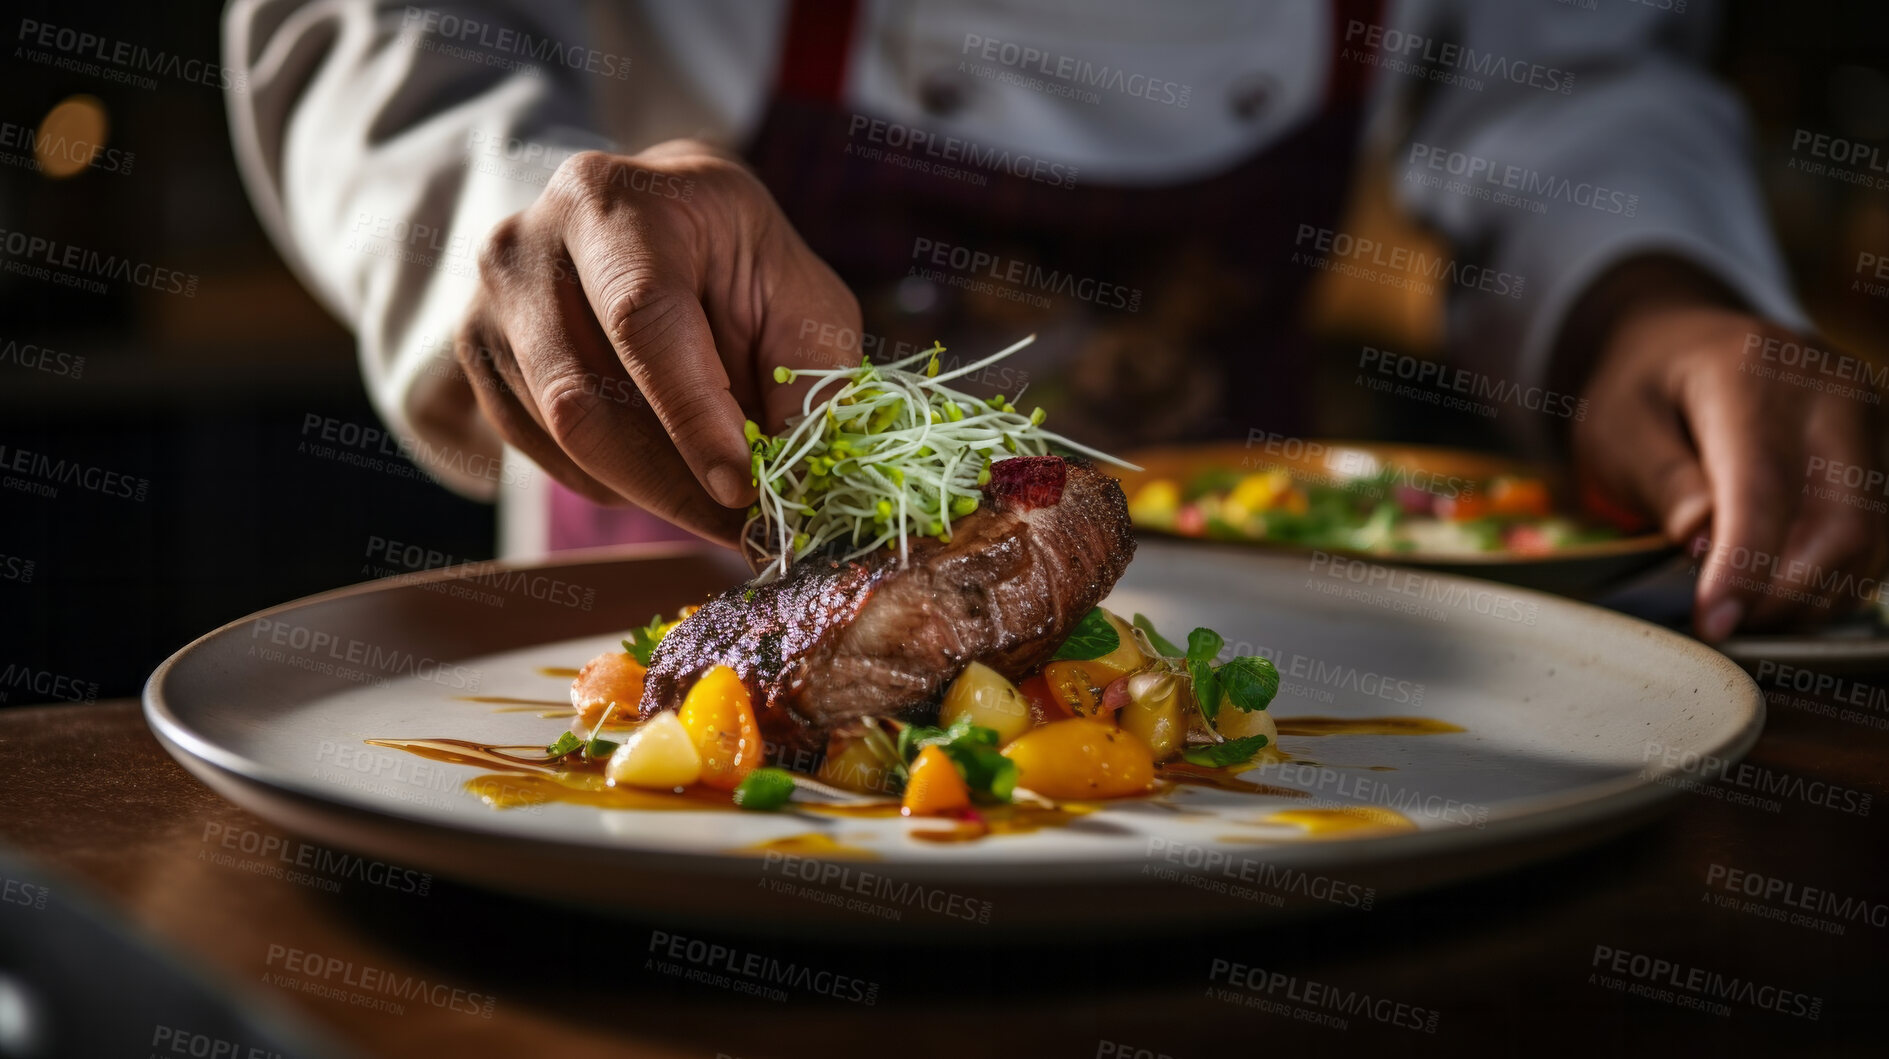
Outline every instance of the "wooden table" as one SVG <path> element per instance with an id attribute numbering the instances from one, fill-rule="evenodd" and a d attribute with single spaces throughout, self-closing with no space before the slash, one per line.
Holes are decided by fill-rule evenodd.
<path id="1" fill-rule="evenodd" d="M 0 710 L 0 840 L 226 980 L 240 1001 L 287 1007 L 362 1054 L 388 1056 L 877 1055 L 1126 1057 L 1391 1053 L 1880 1054 L 1889 1016 L 1881 995 L 1889 984 L 1889 804 L 1889 712 L 1858 707 L 1856 719 L 1821 713 L 1830 699 L 1774 691 L 1767 730 L 1750 757 L 1778 805 L 1742 804 L 1738 782 L 1681 794 L 1658 821 L 1587 851 L 1499 877 L 1286 925 L 1119 943 L 1103 928 L 1077 945 L 1018 944 L 998 929 L 967 928 L 962 944 L 940 948 L 816 944 L 687 932 L 742 959 L 777 957 L 874 985 L 870 1005 L 837 986 L 791 988 L 784 999 L 756 997 L 663 971 L 663 927 L 559 908 L 432 879 L 423 897 L 405 882 L 294 872 L 295 859 L 320 855 L 202 787 L 157 746 L 132 701 Z M 360 1003 L 361 980 L 411 974 L 453 990 L 390 1008 Z M 1752 982 L 1719 1012 L 1682 1005 L 1686 983 Z M 1863 904 L 1815 914 L 1843 931 L 1788 918 L 1812 887 Z M 1794 888 L 1766 902 L 1727 890 L 1756 879 Z M 297 984 L 345 960 L 326 996 Z M 1334 996 L 1355 1006 L 1334 1017 Z"/>

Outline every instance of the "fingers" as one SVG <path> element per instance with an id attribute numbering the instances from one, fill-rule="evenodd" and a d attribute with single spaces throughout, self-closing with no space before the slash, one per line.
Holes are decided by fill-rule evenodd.
<path id="1" fill-rule="evenodd" d="M 1799 493 L 1787 479 L 1786 467 L 1801 466 L 1801 432 L 1769 414 L 1752 378 L 1722 371 L 1699 371 L 1688 379 L 1681 397 L 1711 488 L 1713 518 L 1712 547 L 1701 567 L 1695 606 L 1695 626 L 1702 638 L 1717 642 L 1760 611 L 1774 611 L 1777 604 L 1770 588 L 1797 512 Z"/>
<path id="2" fill-rule="evenodd" d="M 1653 517 L 1668 538 L 1689 547 L 1708 530 L 1712 508 L 1710 484 L 1682 420 L 1672 405 L 1650 389 L 1638 387 L 1620 391 L 1620 396 L 1602 405 L 1606 412 L 1583 422 L 1577 431 L 1577 446 L 1585 474 L 1608 496 L 1622 498 Z"/>
<path id="3" fill-rule="evenodd" d="M 484 286 L 455 347 L 483 413 L 503 437 L 567 487 L 597 504 L 618 505 L 628 500 L 710 539 L 732 543 L 739 516 L 705 494 L 595 325 L 582 292 L 575 284 L 551 279 L 569 268 L 516 268 L 510 259 L 523 254 L 543 267 L 540 247 L 518 245 L 525 237 L 515 222 L 496 229 L 481 260 Z"/>
<path id="4" fill-rule="evenodd" d="M 1707 531 L 1713 506 L 1711 487 L 1699 455 L 1677 417 L 1668 409 L 1648 406 L 1611 424 L 1601 423 L 1600 428 L 1608 433 L 1608 443 L 1618 448 L 1624 458 L 1618 461 L 1625 479 L 1625 492 L 1655 517 L 1667 538 L 1686 544 Z"/>
<path id="5" fill-rule="evenodd" d="M 1605 412 L 1575 427 L 1575 442 L 1584 475 L 1606 493 L 1628 499 L 1658 517 L 1666 535 L 1685 544 L 1701 563 L 1695 598 L 1695 632 L 1708 641 L 1721 640 L 1738 628 L 1820 620 L 1849 609 L 1889 559 L 1889 505 L 1820 496 L 1806 477 L 1811 466 L 1880 466 L 1871 450 L 1881 442 L 1869 405 L 1745 370 L 1744 353 L 1752 334 L 1768 332 L 1765 323 L 1730 311 L 1692 308 L 1644 313 L 1615 335 L 1590 385 L 1593 406 Z"/>
<path id="6" fill-rule="evenodd" d="M 608 197 L 589 193 L 568 210 L 563 229 L 563 247 L 573 263 L 589 309 L 609 345 L 686 462 L 687 469 L 716 500 L 729 507 L 744 507 L 754 499 L 747 443 L 742 429 L 747 418 L 731 393 L 729 379 L 698 298 L 697 269 L 690 243 L 633 209 L 610 209 Z M 612 162 L 608 158 L 586 164 L 567 163 L 560 173 L 566 184 L 610 179 Z M 585 415 L 595 411 L 594 403 L 576 402 L 572 414 Z"/>
<path id="7" fill-rule="evenodd" d="M 549 441 L 586 476 L 650 511 L 711 539 L 733 543 L 740 515 L 706 494 L 658 417 L 625 373 L 600 329 L 587 317 L 564 312 L 548 312 L 534 318 L 536 326 L 521 328 L 517 357 L 509 360 L 520 379 L 519 388 L 533 396 L 534 408 Z"/>
<path id="8" fill-rule="evenodd" d="M 1882 496 L 1843 486 L 1843 475 L 1814 474 L 1816 468 L 1881 467 L 1868 414 L 1861 405 L 1841 399 L 1820 401 L 1811 411 L 1810 436 L 1800 469 L 1803 474 L 1798 517 L 1786 546 L 1778 580 L 1782 587 L 1798 589 L 1812 597 L 1810 617 L 1839 617 L 1867 603 L 1879 590 L 1875 580 L 1889 563 L 1889 505 Z M 1779 605 L 1754 613 L 1754 625 L 1792 618 L 1791 608 Z"/>
<path id="9" fill-rule="evenodd" d="M 751 173 L 711 151 L 682 144 L 629 159 L 590 151 L 566 160 L 536 205 L 495 228 L 480 259 L 482 331 L 473 337 L 500 349 L 499 356 L 463 357 L 481 380 L 480 405 L 496 428 L 566 485 L 593 499 L 626 498 L 717 539 L 732 540 L 755 492 L 744 425 L 751 411 L 775 430 L 797 406 L 802 387 L 782 388 L 772 380 L 775 367 L 837 366 L 856 361 L 860 318 L 857 303 L 828 267 L 807 249 Z"/>
<path id="10" fill-rule="evenodd" d="M 517 448 L 555 480 L 596 504 L 620 504 L 624 498 L 582 470 L 548 435 L 534 412 L 535 405 L 519 396 L 527 394 L 503 339 L 479 323 L 469 323 L 460 330 L 455 343 L 455 352 L 483 415 L 505 442 Z"/>

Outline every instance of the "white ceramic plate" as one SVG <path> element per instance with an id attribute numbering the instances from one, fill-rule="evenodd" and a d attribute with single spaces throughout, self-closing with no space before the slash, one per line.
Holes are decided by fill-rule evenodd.
<path id="1" fill-rule="evenodd" d="M 522 892 L 674 917 L 731 918 L 766 927 L 918 931 L 962 926 L 935 895 L 950 894 L 1015 927 L 1078 928 L 1103 918 L 1147 925 L 1331 905 L 1335 885 L 1382 893 L 1499 869 L 1605 836 L 1681 790 L 1703 758 L 1736 759 L 1762 728 L 1763 696 L 1736 665 L 1684 637 L 1606 611 L 1507 586 L 1350 560 L 1146 543 L 1107 604 L 1122 613 L 1144 612 L 1173 639 L 1199 624 L 1222 631 L 1231 649 L 1273 656 L 1285 676 L 1274 717 L 1424 716 L 1462 727 L 1458 734 L 1284 736 L 1292 760 L 1251 771 L 1246 778 L 1306 793 L 1297 799 L 1187 787 L 1152 801 L 1119 801 L 1073 825 L 944 846 L 911 839 L 915 821 L 775 814 L 603 810 L 564 803 L 495 811 L 462 787 L 488 768 L 440 763 L 363 743 L 368 738 L 453 737 L 494 744 L 546 744 L 567 722 L 464 700 L 463 695 L 559 700 L 569 684 L 539 669 L 578 666 L 656 611 L 668 613 L 740 577 L 725 557 L 673 551 L 581 556 L 529 567 L 473 566 L 345 589 L 268 610 L 202 637 L 159 667 L 144 692 L 148 721 L 174 757 L 227 797 L 289 828 L 405 866 Z M 1339 835 L 1264 821 L 1277 810 L 1392 806 L 1415 825 L 1409 831 Z M 823 876 L 810 863 L 754 851 L 757 843 L 820 832 L 869 858 Z"/>

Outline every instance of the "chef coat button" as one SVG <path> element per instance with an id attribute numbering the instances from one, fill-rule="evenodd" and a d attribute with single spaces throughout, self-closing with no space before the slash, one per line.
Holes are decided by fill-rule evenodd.
<path id="1" fill-rule="evenodd" d="M 918 91 L 920 105 L 929 114 L 940 117 L 952 115 L 963 107 L 965 100 L 964 88 L 950 71 L 936 71 L 922 78 Z"/>
<path id="2" fill-rule="evenodd" d="M 1263 73 L 1257 73 L 1238 79 L 1229 91 L 1228 104 L 1233 115 L 1240 120 L 1250 122 L 1258 119 L 1267 111 L 1277 91 L 1277 85 L 1273 76 Z"/>

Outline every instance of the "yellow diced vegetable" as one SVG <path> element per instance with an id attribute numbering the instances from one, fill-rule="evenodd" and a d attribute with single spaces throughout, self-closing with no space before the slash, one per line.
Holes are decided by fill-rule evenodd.
<path id="1" fill-rule="evenodd" d="M 1275 747 L 1278 739 L 1277 728 L 1269 710 L 1241 711 L 1223 696 L 1215 717 L 1215 729 L 1223 737 L 1230 740 L 1250 737 L 1254 735 L 1265 735 L 1268 739 L 1267 747 Z"/>
<path id="2" fill-rule="evenodd" d="M 1067 799 L 1120 797 L 1145 792 L 1154 780 L 1153 759 L 1149 746 L 1133 735 L 1113 725 L 1079 718 L 1046 724 L 1023 735 L 1001 751 L 1018 766 L 1018 785 L 1047 797 Z"/>
<path id="3" fill-rule="evenodd" d="M 1181 494 L 1179 484 L 1169 479 L 1156 479 L 1143 485 L 1129 502 L 1129 511 L 1132 521 L 1139 524 L 1154 526 L 1166 526 L 1173 522 L 1180 505 Z"/>
<path id="4" fill-rule="evenodd" d="M 923 748 L 913 760 L 901 805 L 902 814 L 909 816 L 944 815 L 961 811 L 970 807 L 969 791 L 956 766 L 941 748 L 934 745 Z"/>
<path id="5" fill-rule="evenodd" d="M 829 741 L 826 755 L 815 777 L 827 784 L 847 790 L 870 794 L 888 794 L 896 792 L 896 787 L 889 764 L 865 737 L 835 735 Z"/>
<path id="6" fill-rule="evenodd" d="M 752 707 L 750 693 L 732 668 L 716 665 L 704 673 L 690 690 L 678 712 L 678 717 L 701 757 L 701 782 L 708 787 L 731 790 L 763 761 L 764 748 Z"/>
<path id="7" fill-rule="evenodd" d="M 1119 643 L 1116 649 L 1086 664 L 1093 666 L 1099 665 L 1113 671 L 1116 676 L 1134 672 L 1144 667 L 1150 660 L 1141 652 L 1133 627 L 1126 621 L 1106 609 L 1102 609 L 1103 616 L 1118 635 Z"/>
<path id="8" fill-rule="evenodd" d="M 1225 502 L 1224 515 L 1228 522 L 1242 523 L 1249 514 L 1267 511 L 1291 489 L 1292 481 L 1290 473 L 1281 467 L 1245 476 L 1229 493 Z"/>
<path id="9" fill-rule="evenodd" d="M 644 723 L 613 752 L 606 766 L 606 776 L 611 783 L 650 789 L 672 789 L 690 786 L 701 777 L 702 760 L 688 732 L 674 712 L 663 711 Z"/>
<path id="10" fill-rule="evenodd" d="M 1008 742 L 1031 728 L 1031 718 L 1027 705 L 1015 686 L 1000 674 L 982 663 L 972 662 L 950 685 L 940 707 L 939 724 L 949 726 L 961 717 L 968 717 L 971 724 L 993 729 L 997 732 L 1000 745 Z"/>

